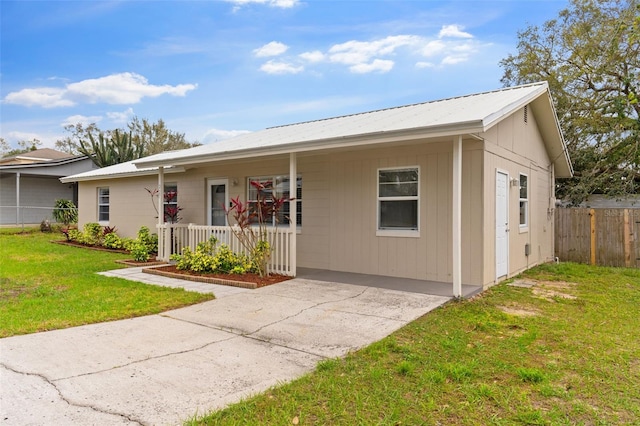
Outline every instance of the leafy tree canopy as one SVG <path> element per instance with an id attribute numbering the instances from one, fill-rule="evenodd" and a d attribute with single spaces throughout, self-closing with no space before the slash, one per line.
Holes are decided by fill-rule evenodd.
<path id="1" fill-rule="evenodd" d="M 13 149 L 9 144 L 4 138 L 0 138 L 0 157 L 7 157 L 21 154 L 25 153 L 39 149 L 42 145 L 41 141 L 37 139 L 28 140 L 24 140 L 18 141 L 18 148 Z"/>
<path id="2" fill-rule="evenodd" d="M 135 117 L 127 125 L 128 132 L 123 129 L 119 129 L 104 131 L 100 130 L 95 123 L 84 125 L 80 123 L 73 125 L 68 125 L 64 128 L 68 136 L 56 142 L 56 149 L 75 154 L 95 154 L 94 149 L 103 149 L 103 158 L 109 157 L 111 159 L 120 158 L 119 162 L 128 161 L 138 158 L 166 151 L 188 148 L 199 145 L 199 143 L 190 143 L 185 139 L 185 135 L 168 129 L 162 119 L 153 124 L 148 120 Z M 131 144 L 131 154 L 135 155 L 134 159 L 125 154 L 129 149 L 123 145 L 119 146 L 113 141 L 118 140 L 122 143 L 122 137 L 129 139 L 127 144 Z M 93 135 L 99 135 L 97 141 Z"/>
<path id="3" fill-rule="evenodd" d="M 518 33 L 517 52 L 499 62 L 505 71 L 501 81 L 507 86 L 545 80 L 549 83 L 562 130 L 574 165 L 575 177 L 558 182 L 557 196 L 577 204 L 594 192 L 617 197 L 640 192 L 640 102 L 640 5 L 637 0 L 571 0 L 568 8 L 561 11 L 557 19 L 549 20 L 541 27 L 531 26 Z"/>

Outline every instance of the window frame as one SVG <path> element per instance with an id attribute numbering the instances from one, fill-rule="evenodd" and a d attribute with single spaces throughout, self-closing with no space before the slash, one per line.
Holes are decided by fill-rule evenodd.
<path id="1" fill-rule="evenodd" d="M 250 194 L 251 194 L 253 186 L 251 184 L 252 181 L 256 181 L 261 182 L 267 180 L 271 180 L 272 182 L 276 182 L 280 179 L 286 179 L 288 183 L 286 188 L 288 192 L 290 181 L 290 174 L 273 174 L 275 175 L 251 176 L 246 179 L 247 186 L 246 193 L 247 204 L 252 205 L 257 202 L 257 199 L 252 199 Z M 302 216 L 302 189 L 303 183 L 301 174 L 297 174 L 296 180 L 300 182 L 299 187 L 297 184 L 297 188 L 295 200 L 297 208 L 296 213 L 296 227 L 299 232 L 302 228 L 303 219 Z M 275 218 L 272 218 L 271 223 L 266 225 L 269 227 L 276 227 Z M 277 227 L 287 227 L 291 225 L 288 223 L 278 223 Z M 282 194 L 277 191 L 275 193 L 276 197 L 282 196 Z M 283 203 L 290 206 L 290 201 Z M 289 212 L 291 211 L 289 206 Z"/>
<path id="2" fill-rule="evenodd" d="M 519 227 L 520 231 L 527 231 L 529 226 L 529 222 L 530 218 L 529 213 L 530 191 L 530 182 L 527 174 L 523 173 L 519 173 L 518 187 L 519 213 Z M 522 190 L 525 189 L 525 197 L 522 196 Z M 522 185 L 523 177 L 524 177 L 525 186 Z M 522 221 L 524 216 L 524 222 Z"/>
<path id="3" fill-rule="evenodd" d="M 97 220 L 99 224 L 104 225 L 108 225 L 110 218 L 110 189 L 107 185 L 107 187 L 97 187 Z M 103 212 L 101 212 L 101 207 L 106 207 L 106 220 L 102 218 Z M 106 203 L 103 202 L 104 198 L 103 190 L 106 190 Z"/>
<path id="4" fill-rule="evenodd" d="M 421 193 L 421 185 L 420 180 L 421 172 L 419 164 L 410 166 L 383 167 L 376 170 L 376 236 L 391 237 L 406 237 L 415 238 L 420 237 L 420 215 Z M 381 221 L 382 211 L 381 207 L 382 203 L 388 201 L 416 201 L 416 224 L 415 228 L 399 228 L 395 229 L 385 228 L 381 228 Z M 380 177 L 380 173 L 385 171 L 415 171 L 417 174 L 417 195 L 413 196 L 381 196 L 380 191 L 381 186 Z"/>

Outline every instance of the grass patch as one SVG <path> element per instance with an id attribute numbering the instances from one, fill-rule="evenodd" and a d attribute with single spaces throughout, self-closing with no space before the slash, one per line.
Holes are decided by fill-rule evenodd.
<path id="1" fill-rule="evenodd" d="M 372 424 L 390 425 L 401 424 L 493 425 L 520 424 L 560 425 L 567 424 L 636 424 L 640 414 L 640 330 L 638 324 L 638 307 L 640 303 L 640 270 L 595 267 L 573 264 L 549 264 L 528 271 L 522 278 L 538 281 L 534 288 L 511 287 L 503 283 L 471 300 L 448 304 L 415 321 L 388 337 L 342 359 L 322 361 L 314 372 L 299 379 L 205 417 L 191 420 L 188 424 L 293 424 Z"/>
<path id="2" fill-rule="evenodd" d="M 57 329 L 92 323 L 128 318 L 151 314 L 211 299 L 213 296 L 143 284 L 122 279 L 101 276 L 95 273 L 121 267 L 114 260 L 123 259 L 128 255 L 96 251 L 50 243 L 60 235 L 35 232 L 20 233 L 6 228 L 0 232 L 0 337 Z"/>

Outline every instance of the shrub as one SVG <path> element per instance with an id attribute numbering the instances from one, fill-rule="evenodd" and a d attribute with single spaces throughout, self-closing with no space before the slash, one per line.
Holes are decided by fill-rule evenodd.
<path id="1" fill-rule="evenodd" d="M 72 201 L 63 199 L 55 199 L 54 209 L 52 213 L 55 220 L 59 223 L 63 223 L 64 225 L 68 225 L 72 223 L 77 223 L 78 219 L 78 209 Z"/>
<path id="2" fill-rule="evenodd" d="M 139 241 L 134 241 L 131 246 L 130 251 L 132 255 L 134 260 L 140 262 L 145 262 L 149 261 L 150 257 L 149 251 L 147 246 L 143 243 Z"/>
<path id="3" fill-rule="evenodd" d="M 158 241 L 157 234 L 151 234 L 149 228 L 146 226 L 142 226 L 139 230 L 137 234 L 137 241 L 142 244 L 146 246 L 148 253 L 157 253 Z"/>
<path id="4" fill-rule="evenodd" d="M 182 254 L 174 254 L 169 258 L 176 262 L 176 267 L 181 270 L 189 270 L 200 273 L 220 273 L 243 274 L 249 272 L 256 272 L 257 268 L 248 256 L 241 254 L 234 253 L 228 246 L 224 245 L 217 246 L 218 241 L 215 237 L 211 237 L 208 241 L 198 244 L 195 251 L 193 251 L 187 247 L 183 248 Z"/>
<path id="5" fill-rule="evenodd" d="M 103 246 L 107 248 L 114 249 L 122 249 L 123 247 L 123 242 L 121 238 L 114 232 L 111 232 L 104 235 L 103 242 Z"/>
<path id="6" fill-rule="evenodd" d="M 84 244 L 91 245 L 102 245 L 103 239 L 103 233 L 102 226 L 97 223 L 88 223 L 84 225 L 83 230 L 82 237 L 80 242 Z"/>

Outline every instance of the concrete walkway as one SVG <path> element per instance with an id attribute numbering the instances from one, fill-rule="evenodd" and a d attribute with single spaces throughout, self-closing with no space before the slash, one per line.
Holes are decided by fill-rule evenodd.
<path id="1" fill-rule="evenodd" d="M 323 359 L 342 356 L 382 338 L 449 300 L 445 297 L 341 283 L 323 282 L 300 278 L 255 290 L 195 283 L 140 273 L 137 267 L 104 273 L 129 279 L 174 287 L 184 287 L 194 291 L 213 291 L 218 299 L 157 315 L 0 339 L 0 425 L 172 425 L 224 406 L 283 382 L 292 380 L 314 369 L 316 364 Z"/>

